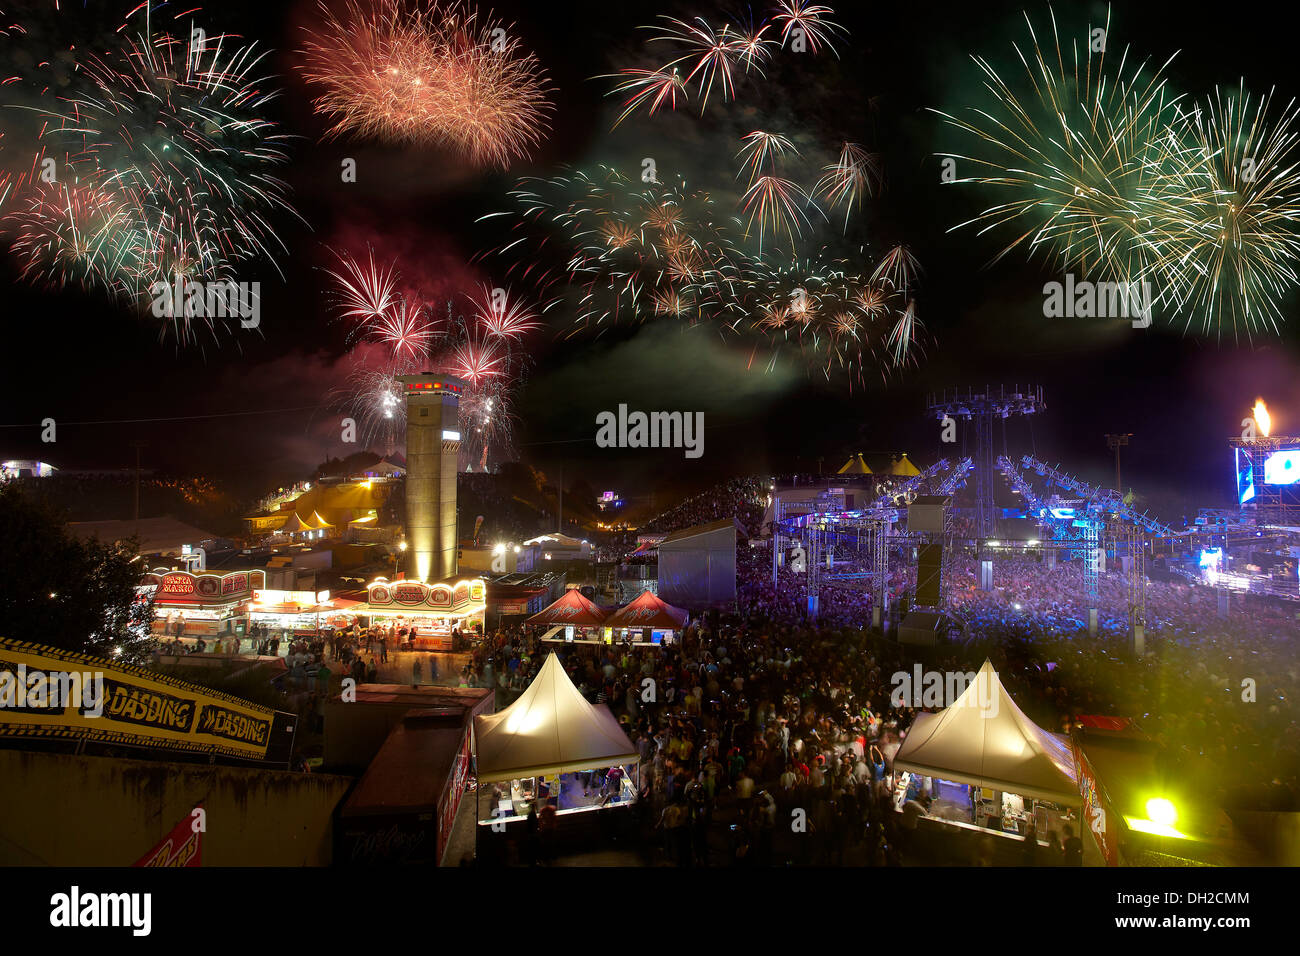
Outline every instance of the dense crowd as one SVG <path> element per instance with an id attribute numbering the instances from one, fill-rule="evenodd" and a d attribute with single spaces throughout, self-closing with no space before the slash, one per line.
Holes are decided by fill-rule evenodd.
<path id="1" fill-rule="evenodd" d="M 669 853 L 678 863 L 707 860 L 707 831 L 719 801 L 735 809 L 736 858 L 771 863 L 782 853 L 772 827 L 794 807 L 807 808 L 820 861 L 832 862 L 847 849 L 874 863 L 906 858 L 916 813 L 888 813 L 884 782 L 893 752 L 916 716 L 910 707 L 892 707 L 890 675 L 912 667 L 907 648 L 866 635 L 873 600 L 868 586 L 823 586 L 816 622 L 809 617 L 805 574 L 781 566 L 774 582 L 770 547 L 742 548 L 737 557 L 737 613 L 696 621 L 679 646 L 664 649 L 567 647 L 562 653 L 566 669 L 590 701 L 609 704 L 641 750 L 645 803 Z M 1167 574 L 1145 585 L 1146 647 L 1140 660 L 1131 652 L 1129 575 L 1116 566 L 1098 579 L 1099 632 L 1091 637 L 1082 561 L 996 556 L 992 591 L 978 588 L 976 562 L 966 554 L 953 559 L 949 595 L 960 640 L 926 656 L 927 669 L 972 671 L 989 658 L 1014 701 L 1042 728 L 1068 733 L 1082 714 L 1129 717 L 1163 745 L 1160 766 L 1212 805 L 1295 809 L 1300 758 L 1300 731 L 1292 706 L 1300 673 L 1291 646 L 1300 627 L 1295 605 L 1267 598 L 1234 596 L 1230 614 L 1219 616 L 1216 591 Z M 523 634 L 502 634 L 470 664 L 466 677 L 498 686 L 505 704 L 523 689 L 542 663 L 543 650 Z M 757 506 L 765 490 L 757 481 L 726 484 L 661 516 L 657 527 L 685 526 Z M 894 554 L 887 589 L 893 606 L 915 585 L 905 555 Z M 1051 832 L 1048 859 L 1078 846 L 1078 834 Z M 660 695 L 653 703 L 641 699 L 647 677 Z"/>
<path id="2" fill-rule="evenodd" d="M 731 479 L 685 500 L 641 525 L 640 531 L 654 533 L 670 532 L 734 516 L 749 533 L 757 533 L 770 493 L 770 480 L 756 477 Z"/>

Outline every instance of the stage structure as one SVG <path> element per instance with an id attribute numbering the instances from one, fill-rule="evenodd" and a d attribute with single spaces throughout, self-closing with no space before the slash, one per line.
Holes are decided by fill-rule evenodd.
<path id="1" fill-rule="evenodd" d="M 994 421 L 1003 421 L 1003 441 L 1005 454 L 1005 420 L 1013 416 L 1026 416 L 1041 413 L 1046 409 L 1042 388 L 1038 386 L 1014 386 L 1009 392 L 1004 385 L 994 388 L 986 387 L 981 390 L 972 389 L 945 391 L 927 398 L 927 412 L 938 420 L 952 419 L 974 426 L 974 450 L 970 449 L 975 471 L 976 538 L 984 540 L 994 534 L 994 466 L 993 437 Z"/>
<path id="2" fill-rule="evenodd" d="M 897 527 L 913 502 L 929 494 L 949 498 L 967 479 L 973 464 L 969 457 L 951 465 L 947 459 L 941 460 L 870 503 L 867 508 L 852 510 L 828 510 L 790 515 L 778 511 L 774 521 L 773 585 L 777 587 L 779 570 L 782 565 L 805 576 L 809 615 L 815 618 L 820 615 L 823 588 L 869 591 L 872 595 L 872 624 L 878 627 L 884 624 L 888 601 L 889 556 L 891 548 L 931 542 L 931 532 L 902 531 Z M 944 529 L 937 536 L 946 545 L 939 567 L 939 605 L 944 604 L 953 543 L 951 509 L 946 509 Z"/>
<path id="3" fill-rule="evenodd" d="M 1280 436 L 1230 439 L 1234 453 L 1237 498 L 1241 516 L 1246 522 L 1263 528 L 1300 529 L 1300 438 Z"/>

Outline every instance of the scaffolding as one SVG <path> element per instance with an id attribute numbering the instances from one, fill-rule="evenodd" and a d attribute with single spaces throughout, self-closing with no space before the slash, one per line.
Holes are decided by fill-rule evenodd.
<path id="1" fill-rule="evenodd" d="M 982 390 L 972 389 L 945 391 L 927 397 L 927 411 L 939 420 L 960 420 L 974 424 L 974 448 L 971 455 L 976 479 L 975 500 L 976 522 L 975 527 L 976 537 L 982 539 L 990 537 L 994 534 L 994 476 L 993 429 L 995 420 L 1003 421 L 1014 416 L 1025 416 L 1042 412 L 1046 407 L 1042 388 L 1038 386 L 1014 387 L 1009 390 L 1004 386 L 993 388 L 987 386 Z"/>

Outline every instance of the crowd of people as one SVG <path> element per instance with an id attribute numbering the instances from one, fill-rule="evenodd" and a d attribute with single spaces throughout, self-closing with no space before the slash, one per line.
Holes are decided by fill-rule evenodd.
<path id="1" fill-rule="evenodd" d="M 806 574 L 781 566 L 774 582 L 770 545 L 738 552 L 737 613 L 696 622 L 679 646 L 667 649 L 564 649 L 565 666 L 589 700 L 609 704 L 641 749 L 646 803 L 670 857 L 679 862 L 709 860 L 707 832 L 719 800 L 733 808 L 737 858 L 769 862 L 782 852 L 769 823 L 796 807 L 808 810 L 811 833 L 835 835 L 826 853 L 862 850 L 868 860 L 898 861 L 909 852 L 908 814 L 887 813 L 883 787 L 892 754 L 916 714 L 889 702 L 889 674 L 911 667 L 903 648 L 865 636 L 873 600 L 870 587 L 823 586 L 816 621 L 809 614 Z M 1098 632 L 1090 635 L 1083 561 L 998 554 L 991 591 L 980 589 L 973 555 L 958 555 L 952 562 L 948 593 L 956 641 L 926 662 L 929 668 L 970 672 L 990 659 L 1011 697 L 1040 727 L 1067 734 L 1082 715 L 1127 716 L 1162 745 L 1160 764 L 1210 805 L 1295 809 L 1300 761 L 1300 731 L 1292 706 L 1300 673 L 1290 646 L 1299 626 L 1296 605 L 1270 598 L 1234 596 L 1230 614 L 1220 615 L 1216 591 L 1170 574 L 1145 581 L 1145 654 L 1133 654 L 1130 632 L 1131 576 L 1117 565 L 1100 575 L 1097 588 Z M 473 666 L 498 685 L 505 703 L 527 684 L 541 663 L 541 650 L 524 635 L 499 635 L 499 645 Z M 759 487 L 736 482 L 664 515 L 663 525 L 696 523 L 752 505 Z M 913 589 L 915 571 L 904 552 L 893 553 L 887 591 L 895 607 Z M 1075 856 L 1080 833 L 1063 830 L 1037 835 L 1049 843 L 1039 862 Z M 662 696 L 657 704 L 645 704 L 638 689 L 648 677 Z"/>

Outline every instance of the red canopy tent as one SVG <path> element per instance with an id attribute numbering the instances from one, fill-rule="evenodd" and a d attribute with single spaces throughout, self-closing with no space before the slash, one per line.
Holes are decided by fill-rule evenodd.
<path id="1" fill-rule="evenodd" d="M 562 597 L 543 610 L 527 619 L 526 624 L 543 625 L 571 625 L 579 627 L 597 627 L 603 623 L 608 613 L 597 606 L 575 588 L 566 591 Z"/>
<path id="2" fill-rule="evenodd" d="M 630 603 L 616 612 L 605 621 L 605 627 L 620 628 L 681 629 L 685 624 L 688 614 L 686 610 L 669 605 L 647 589 Z"/>

